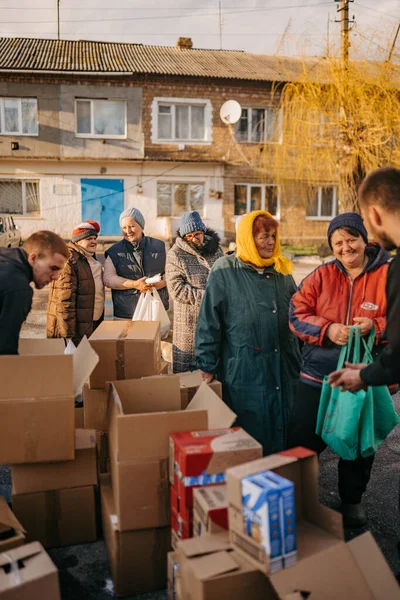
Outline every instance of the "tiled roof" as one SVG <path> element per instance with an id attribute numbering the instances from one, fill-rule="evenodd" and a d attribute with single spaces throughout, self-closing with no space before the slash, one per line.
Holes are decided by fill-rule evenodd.
<path id="1" fill-rule="evenodd" d="M 262 81 L 293 81 L 301 75 L 303 68 L 302 59 L 296 58 L 247 53 L 239 51 L 188 49 L 181 49 L 174 47 L 88 41 L 76 41 L 23 38 L 0 38 L 0 70 L 10 70 L 17 71 L 26 70 L 64 72 L 153 74 Z M 307 62 L 308 68 L 321 64 L 322 58 L 308 58 Z"/>

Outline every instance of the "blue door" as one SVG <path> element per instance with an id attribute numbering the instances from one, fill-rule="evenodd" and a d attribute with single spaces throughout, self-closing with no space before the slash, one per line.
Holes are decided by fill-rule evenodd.
<path id="1" fill-rule="evenodd" d="M 93 220 L 98 222 L 101 227 L 100 235 L 118 236 L 121 233 L 119 225 L 119 215 L 123 211 L 124 203 L 124 179 L 105 179 L 81 179 L 82 211 L 82 220 Z"/>

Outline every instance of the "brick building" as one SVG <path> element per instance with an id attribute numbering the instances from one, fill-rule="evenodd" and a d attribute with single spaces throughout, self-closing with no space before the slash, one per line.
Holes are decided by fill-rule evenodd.
<path id="1" fill-rule="evenodd" d="M 118 216 L 124 207 L 135 204 L 146 217 L 146 233 L 167 239 L 175 234 L 181 212 L 197 208 L 209 226 L 215 228 L 225 240 L 233 239 L 236 216 L 264 206 L 280 220 L 283 240 L 293 243 L 308 243 L 325 239 L 327 221 L 337 212 L 336 183 L 329 181 L 316 188 L 314 202 L 307 208 L 307 189 L 289 181 L 277 186 L 268 167 L 274 148 L 281 140 L 282 116 L 278 108 L 280 86 L 299 77 L 302 67 L 301 60 L 231 51 L 195 50 L 185 38 L 176 48 L 94 42 L 2 38 L 0 44 L 0 212 L 13 212 L 24 236 L 38 229 L 48 228 L 68 237 L 73 225 L 87 217 L 101 222 L 103 236 L 119 236 Z M 233 128 L 224 124 L 219 115 L 222 104 L 229 99 L 237 100 L 243 109 L 240 120 Z M 309 59 L 310 67 L 318 68 L 322 59 Z"/>

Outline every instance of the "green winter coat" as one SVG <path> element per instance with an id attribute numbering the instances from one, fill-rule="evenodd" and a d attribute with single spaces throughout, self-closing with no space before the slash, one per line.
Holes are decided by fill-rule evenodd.
<path id="1" fill-rule="evenodd" d="M 206 372 L 213 373 L 222 381 L 224 389 L 224 400 L 238 416 L 235 426 L 241 426 L 262 444 L 265 455 L 285 449 L 289 411 L 293 405 L 300 367 L 300 357 L 299 342 L 289 329 L 288 320 L 289 302 L 296 289 L 293 277 L 280 275 L 271 267 L 265 268 L 263 275 L 233 255 L 217 260 L 210 273 L 199 315 L 196 333 L 195 354 L 197 367 Z"/>

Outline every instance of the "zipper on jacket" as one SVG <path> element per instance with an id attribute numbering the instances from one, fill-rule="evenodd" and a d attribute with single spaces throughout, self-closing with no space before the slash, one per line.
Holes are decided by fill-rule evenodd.
<path id="1" fill-rule="evenodd" d="M 350 290 L 348 304 L 346 319 L 346 325 L 349 325 L 350 315 L 351 311 L 351 307 L 353 291 L 354 280 L 349 277 L 350 281 Z"/>

